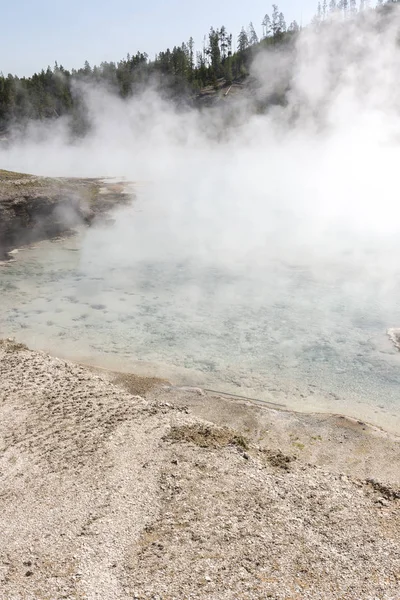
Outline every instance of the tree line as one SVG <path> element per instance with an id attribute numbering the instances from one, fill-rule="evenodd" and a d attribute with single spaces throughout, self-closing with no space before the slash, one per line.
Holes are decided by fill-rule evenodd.
<path id="1" fill-rule="evenodd" d="M 379 11 L 390 8 L 390 5 L 398 4 L 400 0 L 378 0 L 374 2 L 370 0 L 344 0 L 324 0 L 318 2 L 316 15 L 314 16 L 313 23 L 319 23 L 326 20 L 331 16 L 340 16 L 345 19 L 354 16 L 358 13 L 362 13 L 373 8 Z"/>
<path id="2" fill-rule="evenodd" d="M 204 37 L 201 50 L 196 50 L 193 38 L 173 48 L 160 52 L 151 61 L 146 53 L 138 52 L 117 62 L 103 62 L 98 66 L 91 66 L 87 60 L 81 68 L 69 70 L 57 64 L 29 77 L 18 77 L 10 74 L 6 76 L 0 73 L 0 131 L 5 129 L 9 124 L 22 123 L 30 119 L 56 118 L 65 115 L 76 117 L 78 125 L 81 119 L 83 107 L 79 93 L 79 82 L 104 85 L 114 90 L 123 98 L 129 97 L 150 81 L 155 81 L 164 92 L 174 97 L 195 98 L 201 89 L 207 86 L 217 87 L 222 80 L 227 85 L 246 77 L 254 53 L 265 47 L 273 49 L 277 46 L 291 42 L 302 27 L 294 20 L 288 25 L 277 4 L 273 4 L 271 13 L 265 15 L 260 24 L 261 32 L 260 37 L 251 21 L 247 27 L 242 27 L 236 38 L 223 26 L 217 28 L 211 27 L 208 35 Z M 321 0 L 312 24 L 318 24 L 339 13 L 344 18 L 374 8 L 381 9 L 383 4 L 388 5 L 396 2 L 385 3 L 381 0 L 373 7 L 370 0 L 338 0 Z"/>

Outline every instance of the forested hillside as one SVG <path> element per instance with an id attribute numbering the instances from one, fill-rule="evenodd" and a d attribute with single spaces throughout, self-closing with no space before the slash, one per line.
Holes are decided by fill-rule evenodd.
<path id="1" fill-rule="evenodd" d="M 243 27 L 236 38 L 223 26 L 216 28 L 212 27 L 202 43 L 201 50 L 196 50 L 195 42 L 192 37 L 178 46 L 158 53 L 152 61 L 146 53 L 140 51 L 117 62 L 104 62 L 97 66 L 86 61 L 83 67 L 69 71 L 57 63 L 29 77 L 20 78 L 11 74 L 5 75 L 0 72 L 0 131 L 4 131 L 10 124 L 22 123 L 29 119 L 56 118 L 67 114 L 77 117 L 82 110 L 79 83 L 103 84 L 114 90 L 122 97 L 129 97 L 151 80 L 164 92 L 170 96 L 194 100 L 204 86 L 230 85 L 234 81 L 240 81 L 246 78 L 253 55 L 265 47 L 274 50 L 294 41 L 301 28 L 295 20 L 287 25 L 285 17 L 275 3 L 270 14 L 265 14 L 259 25 L 260 35 L 251 21 L 247 28 Z M 369 0 L 324 0 L 318 3 L 317 12 L 309 27 L 321 28 L 332 19 L 361 18 L 367 10 L 388 11 L 396 1 L 383 2 L 379 0 L 376 6 Z"/>

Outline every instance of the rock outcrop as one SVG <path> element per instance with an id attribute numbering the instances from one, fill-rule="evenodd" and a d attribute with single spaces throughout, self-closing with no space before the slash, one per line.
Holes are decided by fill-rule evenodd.
<path id="1" fill-rule="evenodd" d="M 62 234 L 83 223 L 90 223 L 97 214 L 106 212 L 116 204 L 129 201 L 132 195 L 125 193 L 123 184 L 108 184 L 96 179 L 82 179 L 46 178 L 0 170 L 0 259 L 6 258 L 9 251 L 16 247 Z"/>

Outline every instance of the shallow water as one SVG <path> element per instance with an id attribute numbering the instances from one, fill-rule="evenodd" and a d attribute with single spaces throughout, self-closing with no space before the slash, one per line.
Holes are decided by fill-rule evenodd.
<path id="1" fill-rule="evenodd" d="M 213 389 L 281 403 L 291 409 L 341 413 L 372 422 L 392 431 L 400 432 L 400 354 L 393 348 L 386 335 L 386 328 L 400 325 L 400 279 L 392 278 L 389 285 L 382 287 L 382 278 L 365 271 L 351 256 L 322 259 L 311 267 L 304 256 L 297 261 L 280 260 L 273 256 L 250 269 L 246 264 L 233 266 L 222 261 L 195 261 L 193 256 L 164 252 L 165 240 L 157 228 L 149 228 L 146 212 L 136 206 L 117 214 L 115 226 L 83 229 L 72 238 L 44 242 L 18 252 L 14 261 L 0 266 L 0 337 L 13 336 L 35 349 L 42 349 L 63 357 L 117 369 L 164 376 L 179 384 L 201 385 Z M 390 245 L 379 252 L 393 253 Z M 159 239 L 161 251 L 154 251 Z M 129 230 L 129 245 L 125 234 Z"/>

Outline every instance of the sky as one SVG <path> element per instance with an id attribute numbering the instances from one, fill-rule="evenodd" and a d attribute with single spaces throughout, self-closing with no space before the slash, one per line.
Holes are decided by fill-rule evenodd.
<path id="1" fill-rule="evenodd" d="M 261 23 L 265 13 L 271 14 L 273 1 L 249 0 L 242 2 L 235 0 L 204 0 L 200 1 L 186 0 L 153 0 L 149 2 L 134 0 L 60 0 L 0 0 L 1 35 L 0 40 L 0 72 L 6 75 L 10 73 L 20 76 L 28 76 L 48 66 L 53 66 L 56 61 L 67 69 L 78 68 L 87 60 L 92 64 L 99 64 L 103 61 L 119 61 L 128 53 L 145 52 L 152 58 L 158 52 L 182 43 L 193 36 L 197 49 L 201 48 L 203 38 L 211 26 L 218 27 L 224 24 L 236 39 L 242 26 L 247 26 L 251 20 L 260 35 Z M 316 11 L 316 0 L 276 0 L 288 23 L 295 19 L 299 22 L 308 23 Z"/>

